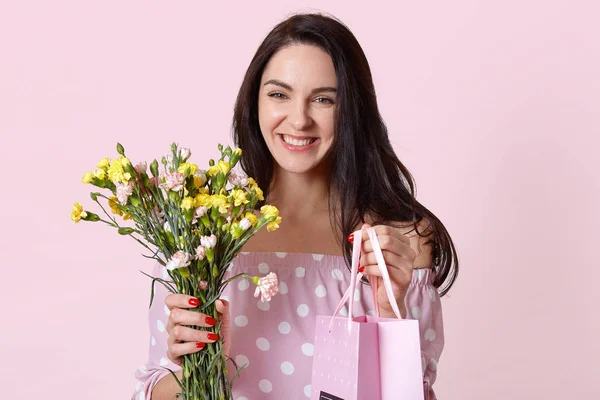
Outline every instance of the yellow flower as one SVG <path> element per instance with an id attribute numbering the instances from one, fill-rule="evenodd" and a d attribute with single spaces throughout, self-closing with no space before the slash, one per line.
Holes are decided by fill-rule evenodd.
<path id="1" fill-rule="evenodd" d="M 104 158 L 98 162 L 97 167 L 103 169 L 107 169 L 110 163 L 110 162 L 108 158 Z"/>
<path id="2" fill-rule="evenodd" d="M 208 194 L 209 192 L 209 188 L 205 187 L 203 187 L 198 189 L 199 194 Z"/>
<path id="3" fill-rule="evenodd" d="M 249 220 L 252 225 L 254 226 L 258 222 L 258 218 L 256 216 L 253 212 L 247 212 L 244 217 Z"/>
<path id="4" fill-rule="evenodd" d="M 264 201 L 264 195 L 262 190 L 257 186 L 255 186 L 254 189 L 253 189 L 257 197 L 260 201 Z"/>
<path id="5" fill-rule="evenodd" d="M 182 200 L 181 204 L 181 208 L 184 210 L 190 210 L 190 209 L 194 208 L 194 204 L 195 202 L 194 198 L 190 197 L 186 197 Z"/>
<path id="6" fill-rule="evenodd" d="M 279 228 L 279 223 L 281 222 L 281 218 L 279 215 L 275 220 L 267 224 L 267 231 L 270 232 L 271 232 Z"/>
<path id="7" fill-rule="evenodd" d="M 203 173 L 195 173 L 193 177 L 194 181 L 194 186 L 198 188 L 199 188 L 205 185 L 207 181 L 206 175 Z M 208 190 L 207 187 L 206 190 Z"/>
<path id="8" fill-rule="evenodd" d="M 261 207 L 260 211 L 263 216 L 267 219 L 269 219 L 272 217 L 278 217 L 279 215 L 279 211 L 275 206 L 267 205 L 266 205 Z"/>
<path id="9" fill-rule="evenodd" d="M 225 161 L 221 160 L 220 161 L 209 169 L 209 174 L 212 178 L 212 176 L 216 176 L 219 172 L 223 172 L 225 175 L 229 172 L 230 168 L 230 163 Z"/>
<path id="10" fill-rule="evenodd" d="M 104 180 L 106 177 L 106 173 L 104 169 L 99 168 L 94 171 L 94 176 L 100 180 Z"/>
<path id="11" fill-rule="evenodd" d="M 134 217 L 130 214 L 126 213 L 123 216 L 123 220 L 132 220 L 133 218 Z"/>
<path id="12" fill-rule="evenodd" d="M 82 183 L 86 184 L 90 184 L 92 182 L 93 178 L 93 174 L 90 172 L 86 172 L 83 177 L 82 179 Z"/>
<path id="13" fill-rule="evenodd" d="M 210 197 L 207 193 L 199 193 L 194 199 L 194 207 L 207 206 L 208 208 Z"/>
<path id="14" fill-rule="evenodd" d="M 196 164 L 184 162 L 185 163 L 181 163 L 178 169 L 178 172 L 184 174 L 187 168 L 188 169 L 189 167 L 189 172 L 187 176 L 194 175 L 199 168 L 198 167 Z"/>
<path id="15" fill-rule="evenodd" d="M 223 195 L 211 195 L 213 196 L 209 196 L 208 206 L 218 208 L 220 213 L 224 214 L 228 213 L 230 205 L 227 201 L 227 197 Z"/>
<path id="16" fill-rule="evenodd" d="M 83 208 L 81 204 L 77 202 L 75 202 L 72 209 L 71 216 L 72 221 L 76 223 L 80 221 L 83 218 L 87 217 L 87 213 L 83 210 Z"/>
<path id="17" fill-rule="evenodd" d="M 241 204 L 245 204 L 249 202 L 250 201 L 246 199 L 246 194 L 244 191 L 238 189 L 232 190 L 231 195 L 234 201 L 235 206 L 237 207 L 241 205 Z"/>
<path id="18" fill-rule="evenodd" d="M 130 160 L 126 157 L 122 156 L 121 159 L 121 163 L 124 168 L 125 166 L 130 165 Z"/>
<path id="19" fill-rule="evenodd" d="M 242 154 L 242 149 L 240 148 L 236 148 L 233 153 L 234 154 L 238 156 L 241 156 Z"/>
<path id="20" fill-rule="evenodd" d="M 123 215 L 123 211 L 118 207 L 118 198 L 115 196 L 111 196 L 108 201 L 108 203 L 112 212 L 115 214 L 120 216 Z"/>
<path id="21" fill-rule="evenodd" d="M 129 164 L 129 160 L 125 157 L 120 157 L 113 160 L 110 165 L 108 169 L 108 176 L 110 180 L 114 183 L 127 183 L 131 178 L 131 174 L 125 171 L 123 167 Z"/>
<path id="22" fill-rule="evenodd" d="M 253 189 L 258 186 L 256 182 L 252 177 L 248 177 L 247 179 L 251 188 L 252 189 Z"/>

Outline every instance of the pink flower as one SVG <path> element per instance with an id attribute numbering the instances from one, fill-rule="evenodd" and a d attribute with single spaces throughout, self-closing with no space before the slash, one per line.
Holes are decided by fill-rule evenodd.
<path id="1" fill-rule="evenodd" d="M 153 214 L 156 219 L 161 225 L 165 223 L 164 216 L 164 214 L 158 206 L 155 206 L 153 212 L 155 214 Z"/>
<path id="2" fill-rule="evenodd" d="M 178 172 L 168 172 L 163 174 L 164 182 L 160 185 L 163 189 L 167 190 L 171 190 L 177 192 L 183 190 L 185 179 L 184 175 Z"/>
<path id="3" fill-rule="evenodd" d="M 257 285 L 254 296 L 255 297 L 261 296 L 261 302 L 267 302 L 271 300 L 271 298 L 279 292 L 278 285 L 278 279 L 275 273 L 271 272 L 266 276 L 261 278 L 255 277 L 254 280 Z"/>
<path id="4" fill-rule="evenodd" d="M 204 281 L 200 281 L 199 286 L 201 290 L 205 290 L 207 287 L 208 286 L 208 282 L 203 280 Z"/>
<path id="5" fill-rule="evenodd" d="M 196 223 L 198 219 L 199 218 L 203 217 L 207 212 L 207 208 L 205 206 L 201 206 L 197 208 L 196 208 L 192 222 L 192 223 Z"/>
<path id="6" fill-rule="evenodd" d="M 120 182 L 116 184 L 116 195 L 120 204 L 123 206 L 127 205 L 128 198 L 133 194 L 134 184 L 131 180 L 127 184 L 121 183 Z"/>
<path id="7" fill-rule="evenodd" d="M 215 235 L 214 234 L 210 236 L 202 236 L 201 239 L 201 245 L 208 249 L 208 248 L 212 248 L 216 246 L 216 243 L 217 239 Z"/>
<path id="8" fill-rule="evenodd" d="M 146 172 L 147 168 L 147 163 L 145 162 L 139 162 L 134 168 L 136 172 L 136 173 L 141 174 Z"/>
<path id="9" fill-rule="evenodd" d="M 204 246 L 200 245 L 196 248 L 196 250 L 195 259 L 199 260 L 203 260 L 205 258 L 206 254 L 206 249 Z"/>
<path id="10" fill-rule="evenodd" d="M 244 187 L 248 185 L 248 182 L 249 184 L 247 177 L 242 173 L 234 171 L 236 170 L 231 170 L 228 177 L 229 182 L 235 186 L 240 186 Z"/>
<path id="11" fill-rule="evenodd" d="M 246 218 L 244 218 L 240 221 L 239 225 L 241 229 L 242 228 L 245 231 L 251 227 L 252 225 L 250 221 Z"/>
<path id="12" fill-rule="evenodd" d="M 190 255 L 184 251 L 180 250 L 174 254 L 165 267 L 169 270 L 173 270 L 179 268 L 187 267 L 190 263 Z"/>

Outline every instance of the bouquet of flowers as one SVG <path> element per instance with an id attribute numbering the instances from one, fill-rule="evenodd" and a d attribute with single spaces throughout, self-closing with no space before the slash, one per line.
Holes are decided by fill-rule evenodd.
<path id="1" fill-rule="evenodd" d="M 117 151 L 120 156 L 112 160 L 105 158 L 99 162 L 94 172 L 85 173 L 82 182 L 110 191 L 109 197 L 99 192 L 90 192 L 91 199 L 102 209 L 107 219 L 83 208 L 80 203 L 74 203 L 71 215 L 73 221 L 102 222 L 116 229 L 120 235 L 130 236 L 151 253 L 144 257 L 153 259 L 166 267 L 171 281 L 152 276 L 151 305 L 154 295 L 154 286 L 157 281 L 173 293 L 188 294 L 200 300 L 200 305 L 194 309 L 219 320 L 215 303 L 227 284 L 237 278 L 251 279 L 257 285 L 255 295 L 268 302 L 278 291 L 277 276 L 271 273 L 265 277 L 237 275 L 225 280 L 224 276 L 230 264 L 248 239 L 266 225 L 269 232 L 278 228 L 281 221 L 278 210 L 274 206 L 264 205 L 260 208 L 260 214 L 255 212 L 257 204 L 264 201 L 263 192 L 253 179 L 233 170 L 241 157 L 241 149 L 219 146 L 220 160 L 210 160 L 207 171 L 188 161 L 192 151 L 173 144 L 169 155 L 151 162 L 148 170 L 147 163 L 142 162 L 134 166 L 126 156 L 122 144 L 117 144 Z M 183 376 L 181 380 L 171 371 L 183 391 L 177 396 L 185 400 L 212 400 L 231 399 L 231 388 L 234 378 L 230 382 L 227 371 L 227 357 L 224 353 L 223 341 L 219 340 L 202 352 L 183 356 Z M 209 331 L 220 334 L 220 321 Z M 236 377 L 241 368 L 236 365 Z"/>

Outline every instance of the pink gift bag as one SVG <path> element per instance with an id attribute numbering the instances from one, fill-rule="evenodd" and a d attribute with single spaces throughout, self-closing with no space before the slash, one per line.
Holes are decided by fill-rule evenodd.
<path id="1" fill-rule="evenodd" d="M 362 278 L 363 274 L 357 273 L 360 254 L 362 231 L 355 232 L 353 249 L 351 283 L 336 310 L 333 316 L 318 315 L 316 320 L 311 400 L 424 400 L 418 320 L 402 319 L 393 294 L 390 279 L 374 228 L 367 229 L 382 276 L 386 291 L 398 319 L 380 318 L 375 296 L 376 316 L 364 316 L 352 317 L 353 303 L 352 299 L 357 282 Z M 349 306 L 348 317 L 338 317 L 337 314 L 348 300 Z M 374 297 L 377 292 L 377 280 L 373 279 L 371 283 Z"/>

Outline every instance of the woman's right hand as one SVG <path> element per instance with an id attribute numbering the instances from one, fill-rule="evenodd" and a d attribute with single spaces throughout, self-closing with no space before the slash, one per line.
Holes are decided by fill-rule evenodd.
<path id="1" fill-rule="evenodd" d="M 218 322 L 214 318 L 196 311 L 189 310 L 189 308 L 196 308 L 199 304 L 199 300 L 191 296 L 182 294 L 171 294 L 166 297 L 165 303 L 170 312 L 167 323 L 166 329 L 168 333 L 167 350 L 167 357 L 175 364 L 181 366 L 183 355 L 199 352 L 208 344 L 213 343 L 218 340 L 218 335 L 204 330 L 200 330 L 189 327 L 193 325 L 201 327 L 212 327 Z M 222 322 L 220 331 L 223 336 L 223 341 L 225 348 L 225 354 L 229 355 L 229 340 L 228 336 L 229 328 L 229 303 L 223 300 L 218 300 L 215 302 L 217 311 Z"/>

